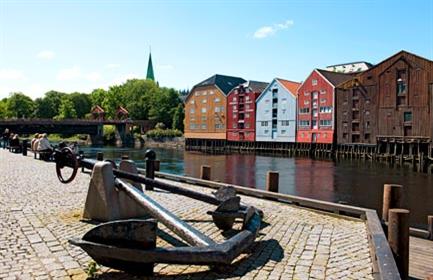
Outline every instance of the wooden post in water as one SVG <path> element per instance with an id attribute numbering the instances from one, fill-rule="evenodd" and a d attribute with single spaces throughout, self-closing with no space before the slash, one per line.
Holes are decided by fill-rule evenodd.
<path id="1" fill-rule="evenodd" d="M 203 165 L 201 166 L 200 179 L 205 180 L 211 180 L 211 167 L 207 165 Z"/>
<path id="2" fill-rule="evenodd" d="M 159 160 L 155 160 L 154 163 L 154 170 L 156 171 L 160 171 L 160 161 Z"/>
<path id="3" fill-rule="evenodd" d="M 96 160 L 97 159 L 99 161 L 103 161 L 104 157 L 102 152 L 97 152 Z"/>
<path id="4" fill-rule="evenodd" d="M 272 192 L 278 193 L 279 191 L 279 172 L 273 171 L 269 171 L 267 172 L 266 183 L 266 190 Z"/>
<path id="5" fill-rule="evenodd" d="M 430 215 L 426 218 L 428 218 L 428 226 L 429 236 L 429 240 L 433 240 L 433 215 Z"/>
<path id="6" fill-rule="evenodd" d="M 146 178 L 154 179 L 155 177 L 154 162 L 156 158 L 156 155 L 154 151 L 149 149 L 148 149 L 145 154 L 146 168 Z M 152 190 L 154 189 L 153 186 L 145 184 L 145 190 Z"/>
<path id="7" fill-rule="evenodd" d="M 388 235 L 388 240 L 389 244 L 394 256 L 400 275 L 401 279 L 408 279 L 409 274 L 409 217 L 410 211 L 405 209 L 390 209 L 389 212 Z"/>
<path id="8" fill-rule="evenodd" d="M 388 215 L 389 209 L 396 208 L 401 208 L 402 206 L 403 187 L 402 185 L 390 184 L 384 184 L 383 201 L 382 213 L 382 217 L 383 221 L 387 222 L 388 220 Z"/>

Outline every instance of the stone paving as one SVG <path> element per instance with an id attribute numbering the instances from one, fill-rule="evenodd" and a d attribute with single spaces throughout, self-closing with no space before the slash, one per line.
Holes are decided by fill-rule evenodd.
<path id="1" fill-rule="evenodd" d="M 80 220 L 89 181 L 89 175 L 80 173 L 72 184 L 64 185 L 57 180 L 53 164 L 35 160 L 30 155 L 26 157 L 0 150 L 0 279 L 86 279 L 87 275 L 84 270 L 92 260 L 81 249 L 70 245 L 67 239 L 80 236 L 95 225 Z M 233 264 L 217 271 L 211 270 L 206 266 L 171 265 L 159 264 L 155 266 L 155 276 L 150 279 L 359 279 L 372 279 L 372 264 L 367 237 L 365 222 L 355 219 L 344 218 L 277 202 L 242 196 L 242 202 L 256 206 L 264 211 L 264 224 L 256 241 L 250 250 L 236 259 Z M 206 212 L 215 208 L 194 200 L 160 191 L 148 193 L 160 203 L 216 241 L 223 241 L 231 232 L 223 234 L 214 226 Z M 138 277 L 107 268 L 101 268 L 98 272 L 99 279 L 140 279 Z M 158 246 L 172 246 L 180 239 L 158 238 Z M 209 193 L 210 189 L 182 184 L 184 186 Z M 160 223 L 161 237 L 171 233 Z"/>

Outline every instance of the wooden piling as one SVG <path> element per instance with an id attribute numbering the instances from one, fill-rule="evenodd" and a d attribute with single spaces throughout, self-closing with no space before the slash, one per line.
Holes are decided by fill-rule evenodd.
<path id="1" fill-rule="evenodd" d="M 150 150 L 147 150 L 145 155 L 146 169 L 146 178 L 154 179 L 155 177 L 154 161 L 156 160 L 156 156 L 155 152 L 149 149 Z M 152 191 L 154 189 L 153 186 L 146 184 L 145 186 L 145 190 L 150 190 Z"/>
<path id="2" fill-rule="evenodd" d="M 202 165 L 201 168 L 200 179 L 205 180 L 211 180 L 211 167 L 207 165 Z"/>
<path id="3" fill-rule="evenodd" d="M 271 192 L 275 192 L 278 193 L 279 191 L 279 172 L 273 171 L 269 171 L 267 172 L 266 183 L 266 190 Z"/>
<path id="4" fill-rule="evenodd" d="M 433 215 L 430 215 L 426 218 L 428 218 L 428 228 L 429 236 L 429 240 L 433 240 Z"/>
<path id="5" fill-rule="evenodd" d="M 408 279 L 409 274 L 409 217 L 410 211 L 405 209 L 390 209 L 389 212 L 388 235 L 388 241 L 399 271 L 401 279 Z"/>
<path id="6" fill-rule="evenodd" d="M 154 163 L 154 170 L 156 171 L 160 171 L 160 161 L 159 160 L 155 160 Z"/>
<path id="7" fill-rule="evenodd" d="M 25 138 L 22 142 L 22 154 L 23 156 L 27 156 L 27 144 L 28 142 Z"/>
<path id="8" fill-rule="evenodd" d="M 99 161 L 103 161 L 104 159 L 103 153 L 101 152 L 97 152 L 96 159 Z"/>
<path id="9" fill-rule="evenodd" d="M 402 206 L 403 187 L 402 185 L 390 184 L 384 184 L 383 201 L 382 214 L 382 218 L 386 223 L 388 220 L 388 215 L 389 209 L 396 208 L 401 208 Z"/>

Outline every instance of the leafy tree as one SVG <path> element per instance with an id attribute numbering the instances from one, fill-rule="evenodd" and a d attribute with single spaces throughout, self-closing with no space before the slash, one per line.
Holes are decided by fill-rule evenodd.
<path id="1" fill-rule="evenodd" d="M 59 115 L 54 118 L 59 119 L 72 119 L 77 117 L 77 114 L 74 107 L 74 104 L 71 99 L 67 96 L 63 97 L 65 98 L 62 98 L 59 110 Z"/>
<path id="2" fill-rule="evenodd" d="M 172 128 L 175 129 L 182 131 L 184 131 L 184 108 L 182 104 L 180 103 L 176 109 L 173 115 Z"/>
<path id="3" fill-rule="evenodd" d="M 35 117 L 40 118 L 52 118 L 58 115 L 59 115 L 59 110 L 62 99 L 66 94 L 61 92 L 55 91 L 50 91 L 46 93 L 45 94 L 43 98 L 39 98 L 35 100 L 36 107 L 35 110 Z"/>
<path id="4" fill-rule="evenodd" d="M 132 119 L 148 119 L 149 111 L 151 107 L 156 104 L 152 104 L 152 100 L 151 96 L 155 94 L 158 90 L 157 85 L 153 81 L 149 80 L 143 80 L 133 79 L 127 81 L 123 86 L 124 104 L 128 111 Z"/>
<path id="5" fill-rule="evenodd" d="M 175 111 L 177 107 L 180 102 L 179 93 L 173 89 L 166 88 L 162 88 L 152 96 L 151 102 L 152 106 L 149 111 L 149 119 L 157 120 L 164 123 L 168 127 L 172 127 L 173 116 Z"/>
<path id="6" fill-rule="evenodd" d="M 0 101 L 0 119 L 5 119 L 7 115 L 6 98 L 1 100 Z"/>
<path id="7" fill-rule="evenodd" d="M 92 91 L 90 95 L 90 99 L 91 101 L 92 107 L 97 105 L 102 106 L 103 103 L 106 95 L 107 93 L 108 92 L 103 89 L 99 88 Z"/>
<path id="8" fill-rule="evenodd" d="M 29 97 L 19 92 L 15 92 L 17 93 L 13 93 L 7 98 L 6 105 L 6 113 L 7 117 L 18 118 L 28 118 L 32 116 L 34 109 L 35 105 L 32 99 Z"/>
<path id="9" fill-rule="evenodd" d="M 77 118 L 84 118 L 86 114 L 87 114 L 91 111 L 91 107 L 92 107 L 90 95 L 82 93 L 74 92 L 76 93 L 69 94 L 68 96 L 73 103 L 74 104 L 74 108 L 76 112 Z"/>

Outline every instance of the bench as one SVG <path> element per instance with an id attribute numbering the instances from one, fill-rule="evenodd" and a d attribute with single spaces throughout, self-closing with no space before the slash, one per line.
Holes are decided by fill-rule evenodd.
<path id="1" fill-rule="evenodd" d="M 23 147 L 19 146 L 10 146 L 6 147 L 9 149 L 9 152 L 16 153 L 21 153 L 21 148 Z"/>
<path id="2" fill-rule="evenodd" d="M 50 159 L 52 152 L 50 151 L 33 151 L 34 155 L 34 159 L 45 160 L 45 161 Z"/>

